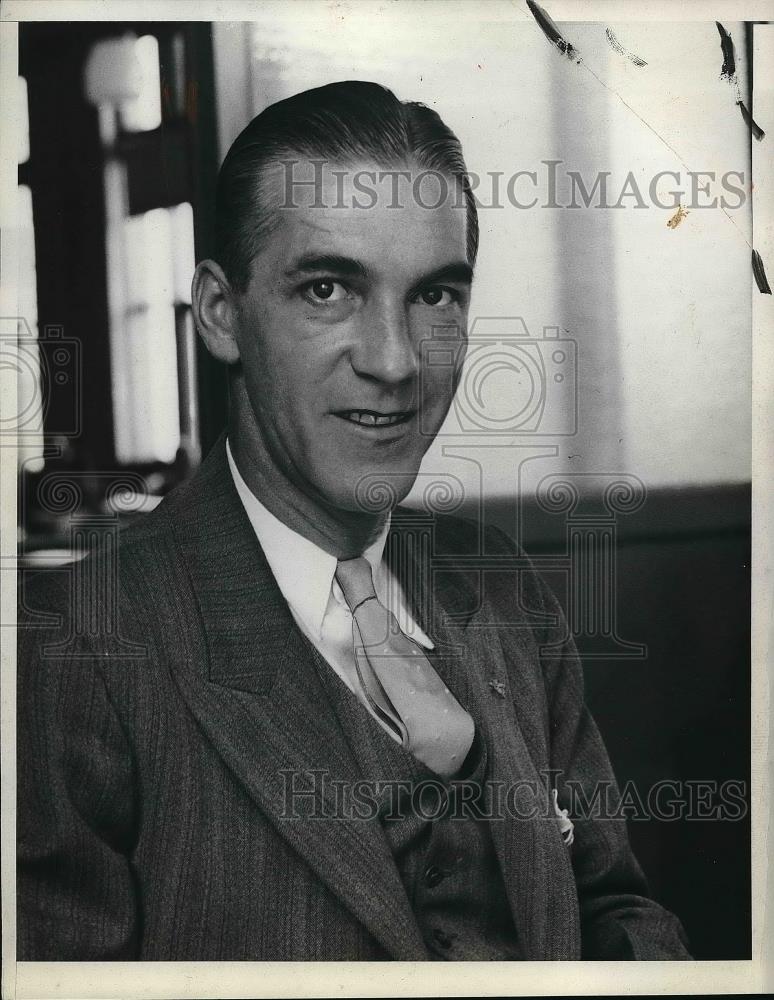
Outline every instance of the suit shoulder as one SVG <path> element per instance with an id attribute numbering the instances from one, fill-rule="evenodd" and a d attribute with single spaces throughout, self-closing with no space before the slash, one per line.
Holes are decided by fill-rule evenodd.
<path id="1" fill-rule="evenodd" d="M 21 629 L 57 628 L 55 621 L 67 621 L 78 613 L 78 605 L 99 610 L 97 617 L 102 621 L 106 609 L 115 604 L 115 611 L 128 620 L 155 609 L 162 614 L 170 578 L 180 581 L 179 557 L 169 515 L 163 500 L 154 511 L 141 514 L 120 530 L 106 521 L 95 544 L 80 559 L 52 568 L 22 572 L 18 589 L 18 623 Z"/>

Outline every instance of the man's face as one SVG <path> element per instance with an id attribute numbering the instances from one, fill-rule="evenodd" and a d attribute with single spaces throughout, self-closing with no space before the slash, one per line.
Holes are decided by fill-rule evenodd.
<path id="1" fill-rule="evenodd" d="M 448 197 L 438 208 L 425 208 L 412 196 L 410 183 L 402 185 L 397 199 L 388 182 L 372 185 L 377 202 L 369 208 L 355 207 L 353 198 L 366 205 L 372 200 L 352 186 L 357 171 L 379 167 L 347 164 L 325 168 L 320 208 L 307 188 L 294 191 L 294 207 L 276 210 L 277 224 L 253 262 L 248 289 L 237 297 L 237 339 L 249 405 L 240 415 L 239 433 L 255 461 L 270 462 L 297 488 L 329 506 L 345 510 L 369 509 L 358 499 L 368 482 L 383 481 L 397 500 L 403 499 L 413 485 L 421 460 L 448 412 L 456 380 L 450 364 L 426 365 L 422 343 L 432 337 L 434 327 L 456 327 L 464 344 L 472 272 L 467 262 L 465 213 L 451 179 Z M 421 189 L 423 204 L 434 204 L 438 199 L 438 187 Z M 303 177 L 306 165 L 302 163 L 295 168 L 293 177 Z M 278 206 L 286 198 L 287 190 L 276 192 Z M 457 351 L 457 369 L 464 355 Z"/>

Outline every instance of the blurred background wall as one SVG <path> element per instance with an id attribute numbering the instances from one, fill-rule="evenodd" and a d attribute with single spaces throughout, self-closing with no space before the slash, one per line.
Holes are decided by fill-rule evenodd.
<path id="1" fill-rule="evenodd" d="M 406 17 L 406 8 L 355 6 L 342 16 L 326 5 L 264 5 L 251 24 L 214 24 L 219 147 L 222 156 L 248 119 L 268 104 L 303 89 L 339 79 L 372 79 L 391 87 L 401 99 L 420 100 L 437 110 L 461 138 L 470 170 L 481 177 L 481 205 L 492 205 L 492 173 L 501 172 L 499 207 L 481 209 L 481 248 L 471 317 L 522 317 L 534 339 L 549 325 L 577 343 L 578 432 L 560 451 L 558 462 L 572 471 L 632 471 L 652 486 L 748 481 L 750 474 L 750 201 L 724 214 L 719 209 L 697 208 L 674 230 L 665 225 L 674 214 L 672 191 L 683 192 L 682 205 L 691 201 L 690 172 L 712 171 L 711 193 L 697 200 L 705 205 L 723 193 L 719 178 L 735 170 L 749 185 L 749 135 L 727 81 L 720 78 L 722 57 L 715 23 L 609 25 L 616 37 L 648 63 L 640 68 L 611 48 L 603 24 L 567 23 L 563 28 L 584 61 L 579 65 L 554 51 L 533 21 L 517 20 L 505 4 L 457 5 L 451 18 L 448 5 L 427 3 L 418 17 Z M 570 171 L 580 173 L 587 189 L 606 171 L 609 208 L 585 207 L 579 195 L 573 209 Z M 513 492 L 512 470 L 495 462 L 485 484 L 496 495 Z M 737 42 L 737 72 L 745 86 L 744 27 L 736 23 L 725 26 Z M 537 185 L 524 176 L 513 186 L 514 199 L 530 208 L 517 208 L 507 199 L 507 182 L 518 170 L 537 173 Z M 662 209 L 649 197 L 650 180 L 661 171 L 677 171 L 656 185 Z M 630 171 L 642 196 L 620 196 Z M 556 173 L 556 208 L 549 207 L 549 174 Z M 493 380 L 489 392 L 513 390 L 512 380 Z M 506 413 L 508 404 L 493 397 L 488 404 Z"/>
<path id="2" fill-rule="evenodd" d="M 750 947 L 749 817 L 722 818 L 724 781 L 749 786 L 749 543 L 751 294 L 750 249 L 750 134 L 735 104 L 737 85 L 749 106 L 748 25 L 725 24 L 736 43 L 737 84 L 721 77 L 721 43 L 715 23 L 559 24 L 582 60 L 568 58 L 549 43 L 533 19 L 505 3 L 346 5 L 301 2 L 257 5 L 252 22 L 21 24 L 19 100 L 29 124 L 19 154 L 20 231 L 27 236 L 20 262 L 23 420 L 20 494 L 22 567 L 65 567 L 80 554 L 71 515 L 139 516 L 194 470 L 224 425 L 225 375 L 198 344 L 189 311 L 192 263 L 212 249 L 212 202 L 217 166 L 238 132 L 261 108 L 296 91 L 339 79 L 371 79 L 436 109 L 463 141 L 469 169 L 479 177 L 481 245 L 471 317 L 472 358 L 490 372 L 473 400 L 475 364 L 462 401 L 428 455 L 411 502 L 422 506 L 431 482 L 446 483 L 451 507 L 501 525 L 526 544 L 564 604 L 584 660 L 588 700 L 607 740 L 619 780 L 644 791 L 668 779 L 686 792 L 702 781 L 711 806 L 704 820 L 631 817 L 632 839 L 657 896 L 682 916 L 698 958 L 744 958 Z M 595 620 L 579 595 L 579 579 L 605 587 L 605 622 Z M 485 368 L 494 354 L 507 362 Z"/>

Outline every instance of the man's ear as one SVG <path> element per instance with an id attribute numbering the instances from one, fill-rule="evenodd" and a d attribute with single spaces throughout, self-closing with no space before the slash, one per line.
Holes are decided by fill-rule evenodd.
<path id="1" fill-rule="evenodd" d="M 240 357 L 235 328 L 235 310 L 234 293 L 222 269 L 214 260 L 204 260 L 197 265 L 192 282 L 192 310 L 197 329 L 210 353 L 217 359 L 227 364 L 234 364 L 239 361 Z"/>

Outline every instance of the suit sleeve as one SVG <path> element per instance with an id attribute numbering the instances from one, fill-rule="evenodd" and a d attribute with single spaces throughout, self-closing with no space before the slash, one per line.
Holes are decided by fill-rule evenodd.
<path id="1" fill-rule="evenodd" d="M 559 806 L 580 805 L 582 809 L 572 817 L 574 824 L 573 863 L 580 905 L 583 959 L 609 960 L 648 960 L 689 959 L 686 935 L 678 919 L 650 898 L 646 879 L 630 847 L 625 819 L 615 815 L 620 795 L 603 740 L 584 700 L 582 668 L 575 644 L 567 630 L 562 610 L 550 589 L 538 578 L 545 610 L 558 617 L 559 627 L 546 630 L 546 644 L 556 643 L 558 634 L 565 634 L 565 639 L 541 655 L 547 692 L 552 769 L 558 772 Z"/>
<path id="2" fill-rule="evenodd" d="M 551 771 L 555 772 L 560 808 L 567 808 L 574 825 L 574 842 L 570 848 L 579 901 L 583 959 L 608 960 L 690 960 L 686 935 L 679 920 L 650 897 L 647 882 L 630 846 L 625 819 L 615 815 L 620 795 L 606 748 L 597 727 L 585 703 L 582 664 L 557 598 L 534 569 L 524 583 L 525 597 L 538 611 L 551 615 L 556 624 L 537 631 L 546 697 Z M 498 532 L 510 551 L 517 551 L 510 539 Z"/>
<path id="3" fill-rule="evenodd" d="M 47 644 L 62 643 L 63 632 L 25 626 L 20 620 L 18 647 L 17 781 L 18 785 L 17 848 L 17 959 L 39 961 L 125 960 L 137 957 L 138 917 L 130 858 L 134 826 L 131 751 L 109 697 L 98 655 L 81 645 L 76 656 L 72 647 L 45 648 Z"/>

